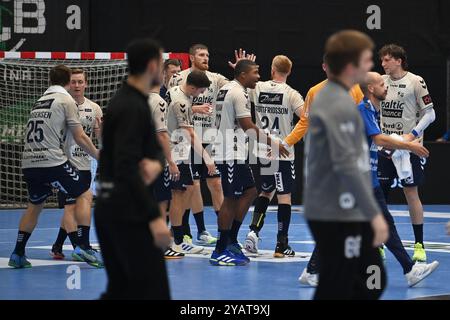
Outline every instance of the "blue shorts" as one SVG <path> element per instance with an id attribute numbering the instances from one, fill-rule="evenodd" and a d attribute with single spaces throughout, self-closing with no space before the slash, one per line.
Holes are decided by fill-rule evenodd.
<path id="1" fill-rule="evenodd" d="M 234 161 L 223 163 L 217 165 L 221 175 L 221 180 L 223 191 L 224 197 L 234 198 L 238 198 L 242 195 L 244 191 L 251 188 L 255 186 L 255 182 L 254 180 L 253 173 L 249 165 L 244 163 L 237 163 Z"/>
<path id="2" fill-rule="evenodd" d="M 191 150 L 191 163 L 193 175 L 193 179 L 196 180 L 203 180 L 209 178 L 220 178 L 220 174 L 219 170 L 216 170 L 215 174 L 211 175 L 208 174 L 208 170 L 203 158 L 201 158 L 197 155 L 195 153 L 192 147 Z M 203 149 L 207 150 L 209 145 L 207 144 L 203 144 Z M 200 163 L 194 163 L 196 162 L 202 162 Z"/>
<path id="3" fill-rule="evenodd" d="M 155 182 L 154 185 L 154 191 L 157 202 L 169 201 L 172 199 L 171 190 L 171 179 L 169 171 L 169 167 L 170 166 L 166 165 L 163 171 Z"/>
<path id="4" fill-rule="evenodd" d="M 400 182 L 403 187 L 410 187 L 419 186 L 424 183 L 425 177 L 424 171 L 426 162 L 426 158 L 421 158 L 416 155 L 411 153 L 410 156 L 410 160 L 412 167 L 412 176 L 406 179 L 401 180 Z M 378 156 L 378 178 L 380 182 L 384 182 L 392 184 L 394 179 L 398 178 L 397 172 L 392 160 L 387 158 L 383 156 Z"/>
<path id="5" fill-rule="evenodd" d="M 185 191 L 187 186 L 192 185 L 193 185 L 193 175 L 192 171 L 191 166 L 190 164 L 182 163 L 177 165 L 180 172 L 180 177 L 178 181 L 171 181 L 171 186 L 172 190 L 178 190 Z"/>
<path id="6" fill-rule="evenodd" d="M 266 158 L 258 161 L 260 171 L 261 183 L 261 190 L 264 192 L 270 193 L 275 190 L 279 194 L 289 194 L 293 192 L 295 184 L 296 173 L 295 172 L 295 162 L 291 161 L 281 160 L 276 162 L 271 160 L 268 164 Z M 275 165 L 278 164 L 278 167 Z"/>
<path id="7" fill-rule="evenodd" d="M 22 170 L 24 176 L 24 180 L 27 184 L 28 193 L 30 202 L 36 205 L 44 203 L 47 198 L 53 194 L 53 189 L 56 189 L 67 194 L 71 197 L 76 198 L 85 192 L 89 189 L 90 179 L 88 184 L 85 182 L 77 169 L 70 164 L 70 162 L 65 163 L 56 167 L 42 168 L 27 168 Z"/>
<path id="8" fill-rule="evenodd" d="M 61 209 L 65 207 L 65 205 L 70 205 L 75 204 L 76 200 L 76 198 L 58 190 L 57 194 L 58 204 L 59 208 Z M 87 188 L 88 189 L 90 189 L 92 178 L 92 176 L 91 171 L 87 170 L 79 170 L 80 180 Z"/>

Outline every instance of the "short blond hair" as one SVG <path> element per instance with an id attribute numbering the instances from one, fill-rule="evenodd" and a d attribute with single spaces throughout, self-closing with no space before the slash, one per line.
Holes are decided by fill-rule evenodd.
<path id="1" fill-rule="evenodd" d="M 272 63 L 272 68 L 276 71 L 283 74 L 287 74 L 291 72 L 292 64 L 292 62 L 287 56 L 283 55 L 278 55 L 274 57 Z"/>

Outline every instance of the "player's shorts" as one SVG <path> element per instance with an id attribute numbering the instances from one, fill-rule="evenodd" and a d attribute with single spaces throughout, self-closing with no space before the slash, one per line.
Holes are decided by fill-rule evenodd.
<path id="1" fill-rule="evenodd" d="M 295 169 L 295 162 L 293 161 L 281 160 L 276 162 L 272 161 L 268 163 L 265 159 L 263 159 L 258 161 L 260 171 L 261 187 L 261 191 L 265 192 L 270 193 L 275 190 L 279 195 L 285 194 L 289 194 L 294 191 L 296 174 Z M 278 162 L 278 168 L 276 165 Z"/>
<path id="2" fill-rule="evenodd" d="M 191 166 L 190 164 L 182 163 L 177 165 L 180 172 L 180 177 L 178 181 L 171 181 L 171 186 L 173 190 L 180 190 L 185 191 L 187 186 L 192 185 L 193 185 L 193 176 Z"/>
<path id="3" fill-rule="evenodd" d="M 33 204 L 37 205 L 43 203 L 47 198 L 53 194 L 52 190 L 57 189 L 67 194 L 71 197 L 76 198 L 85 192 L 89 189 L 90 181 L 85 182 L 83 176 L 81 176 L 78 170 L 68 162 L 55 167 L 43 168 L 29 168 L 23 169 L 24 181 L 26 182 L 29 196 L 29 201 Z"/>
<path id="4" fill-rule="evenodd" d="M 220 174 L 219 170 L 216 170 L 216 173 L 212 175 L 208 175 L 208 169 L 204 161 L 204 159 L 195 154 L 195 152 L 192 147 L 191 150 L 191 163 L 193 175 L 193 179 L 196 180 L 203 180 L 209 178 L 219 178 Z M 203 144 L 203 148 L 208 151 L 208 148 L 209 144 Z M 195 162 L 200 162 L 201 160 L 201 163 L 197 163 Z"/>
<path id="5" fill-rule="evenodd" d="M 154 185 L 155 199 L 156 197 L 157 202 L 170 201 L 172 198 L 171 191 L 172 187 L 171 184 L 172 184 L 168 165 L 166 165 L 163 171 L 155 182 Z"/>
<path id="6" fill-rule="evenodd" d="M 400 180 L 400 182 L 403 187 L 409 187 L 420 186 L 424 182 L 425 178 L 424 172 L 426 161 L 426 159 L 411 153 L 410 156 L 410 160 L 412 167 L 412 176 L 408 178 Z M 398 178 L 397 172 L 392 160 L 382 156 L 378 156 L 378 178 L 380 182 L 387 182 L 391 183 L 394 179 Z"/>
<path id="7" fill-rule="evenodd" d="M 238 198 L 242 195 L 244 191 L 255 186 L 255 183 L 253 173 L 249 165 L 245 163 L 237 163 L 234 161 L 230 161 L 232 162 L 228 162 L 217 164 L 219 170 L 221 175 L 221 180 L 223 191 L 224 197 L 234 198 Z"/>
<path id="8" fill-rule="evenodd" d="M 58 189 L 57 195 L 58 203 L 58 207 L 61 209 L 65 207 L 65 205 L 70 205 L 75 204 L 76 200 L 76 197 L 71 196 L 59 190 Z M 79 170 L 80 179 L 80 183 L 85 184 L 85 185 L 89 190 L 91 188 L 92 174 L 90 170 Z"/>

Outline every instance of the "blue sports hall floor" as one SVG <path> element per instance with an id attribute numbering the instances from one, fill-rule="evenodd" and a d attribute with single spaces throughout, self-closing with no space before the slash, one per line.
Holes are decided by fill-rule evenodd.
<path id="1" fill-rule="evenodd" d="M 290 244 L 297 253 L 296 258 L 275 259 L 271 257 L 275 244 L 277 223 L 275 207 L 270 207 L 261 235 L 262 239 L 260 246 L 263 254 L 252 259 L 249 265 L 242 267 L 215 267 L 210 265 L 208 261 L 209 254 L 188 256 L 180 260 L 171 260 L 166 262 L 168 270 L 173 299 L 197 300 L 208 299 L 288 300 L 311 299 L 315 289 L 301 285 L 297 279 L 306 264 L 313 249 L 313 241 L 301 213 L 302 207 L 294 207 L 290 230 Z M 8 260 L 16 239 L 18 224 L 22 210 L 0 210 L 0 299 L 97 299 L 106 286 L 105 270 L 69 260 L 71 247 L 67 240 L 65 248 L 66 261 L 53 261 L 49 255 L 50 248 L 57 235 L 62 211 L 57 209 L 47 209 L 42 213 L 37 227 L 28 242 L 27 255 L 33 264 L 31 269 L 12 269 L 7 266 Z M 440 267 L 429 277 L 413 288 L 408 288 L 400 266 L 390 252 L 386 251 L 387 255 L 388 285 L 382 299 L 410 299 L 444 295 L 450 295 L 450 236 L 446 235 L 445 226 L 450 219 L 450 206 L 425 206 L 425 243 L 429 260 L 439 260 Z M 409 217 L 405 206 L 390 206 L 400 235 L 408 251 L 412 254 L 411 245 L 414 239 Z M 80 288 L 69 289 L 67 285 L 74 265 L 80 267 Z M 216 216 L 210 207 L 205 212 L 205 220 L 208 230 L 216 234 Z M 249 212 L 240 232 L 240 241 L 243 242 L 246 235 L 251 214 Z M 94 228 L 91 232 L 91 243 L 97 244 Z M 191 229 L 196 234 L 195 222 L 191 214 Z"/>

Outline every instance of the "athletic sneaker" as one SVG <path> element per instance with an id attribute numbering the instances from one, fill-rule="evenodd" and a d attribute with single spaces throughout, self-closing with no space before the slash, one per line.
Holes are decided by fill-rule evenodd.
<path id="1" fill-rule="evenodd" d="M 289 246 L 287 241 L 285 242 L 277 242 L 277 243 L 274 254 L 273 256 L 276 258 L 284 258 L 285 256 L 290 257 L 294 257 L 295 255 L 295 251 Z"/>
<path id="2" fill-rule="evenodd" d="M 202 232 L 197 234 L 197 243 L 198 245 L 207 246 L 212 246 L 216 244 L 217 240 L 218 239 L 214 237 L 206 230 Z"/>
<path id="3" fill-rule="evenodd" d="M 193 244 L 192 237 L 191 237 L 188 235 L 184 235 L 183 238 L 183 242 L 187 243 L 192 245 Z"/>
<path id="4" fill-rule="evenodd" d="M 386 259 L 385 248 L 383 244 L 382 246 L 378 247 L 379 252 L 382 259 L 384 262 Z"/>
<path id="5" fill-rule="evenodd" d="M 244 261 L 246 261 L 246 263 L 250 263 L 250 259 L 242 252 L 242 249 L 239 243 L 232 243 L 227 246 L 227 250 L 231 252 L 238 258 Z"/>
<path id="6" fill-rule="evenodd" d="M 257 254 L 258 252 L 258 244 L 260 240 L 260 239 L 256 233 L 253 230 L 248 233 L 244 243 L 244 246 L 245 250 L 251 253 Z"/>
<path id="7" fill-rule="evenodd" d="M 226 249 L 221 252 L 216 252 L 218 251 L 214 250 L 209 260 L 210 264 L 214 266 L 243 266 L 247 264 L 247 261 L 243 260 L 236 256 L 231 252 Z"/>
<path id="8" fill-rule="evenodd" d="M 186 254 L 199 254 L 204 251 L 204 247 L 192 244 L 192 240 L 190 243 L 188 242 L 183 241 L 182 243 L 177 245 L 178 244 L 173 243 L 171 247 L 172 250 Z"/>
<path id="9" fill-rule="evenodd" d="M 10 259 L 8 263 L 8 266 L 15 268 L 31 268 L 32 266 L 30 262 L 28 261 L 26 256 L 24 255 L 20 255 L 16 253 L 13 252 L 10 257 Z"/>
<path id="10" fill-rule="evenodd" d="M 439 266 L 439 262 L 437 261 L 433 261 L 433 262 L 429 264 L 419 263 L 414 264 L 413 268 L 412 269 L 409 273 L 405 274 L 409 287 L 412 287 L 424 279 L 428 276 Z"/>
<path id="11" fill-rule="evenodd" d="M 62 260 L 66 257 L 65 256 L 62 251 L 62 246 L 59 246 L 53 245 L 51 250 L 50 254 L 54 260 Z"/>
<path id="12" fill-rule="evenodd" d="M 300 277 L 298 279 L 300 283 L 306 285 L 314 287 L 317 287 L 319 278 L 319 275 L 317 274 L 312 274 L 307 272 L 307 268 L 305 268 L 302 273 Z"/>
<path id="13" fill-rule="evenodd" d="M 427 258 L 425 250 L 422 244 L 417 242 L 414 246 L 414 253 L 412 259 L 415 262 L 419 262 L 426 263 Z"/>
<path id="14" fill-rule="evenodd" d="M 164 255 L 165 259 L 180 259 L 184 257 L 185 255 L 184 253 L 180 252 L 178 252 L 169 247 L 165 252 Z"/>
<path id="15" fill-rule="evenodd" d="M 82 249 L 78 246 L 73 250 L 72 254 L 72 258 L 76 261 L 82 261 L 87 263 L 92 266 L 99 268 L 103 268 L 104 266 L 102 258 L 100 253 L 96 250 L 92 248 Z"/>

